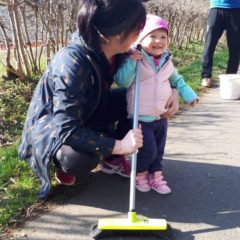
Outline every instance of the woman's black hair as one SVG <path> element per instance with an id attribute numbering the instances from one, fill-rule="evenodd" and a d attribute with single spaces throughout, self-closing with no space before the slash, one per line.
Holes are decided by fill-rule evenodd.
<path id="1" fill-rule="evenodd" d="M 89 48 L 95 49 L 100 46 L 100 35 L 104 40 L 104 37 L 112 36 L 120 34 L 123 34 L 123 40 L 132 32 L 137 32 L 141 30 L 144 26 L 146 19 L 146 11 L 144 6 L 141 0 L 79 0 L 79 4 L 78 19 L 77 24 L 79 33 Z"/>

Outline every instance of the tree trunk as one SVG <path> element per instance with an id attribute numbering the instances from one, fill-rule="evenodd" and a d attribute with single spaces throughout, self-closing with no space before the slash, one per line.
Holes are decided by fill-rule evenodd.
<path id="1" fill-rule="evenodd" d="M 16 59 L 17 65 L 17 71 L 20 78 L 21 79 L 25 78 L 24 77 L 23 69 L 21 60 L 21 56 L 19 48 L 19 43 L 18 41 L 16 28 L 14 19 L 13 14 L 14 4 L 10 3 L 8 3 L 8 10 L 12 27 L 13 35 L 13 39 L 14 53 L 15 53 L 14 55 Z"/>
<path id="2" fill-rule="evenodd" d="M 23 25 L 26 38 L 26 40 L 27 44 L 26 44 L 29 48 L 29 54 L 28 54 L 31 65 L 32 65 L 32 70 L 35 74 L 36 73 L 38 72 L 37 63 L 36 65 L 36 60 L 34 58 L 32 46 L 31 39 L 30 39 L 27 27 L 26 17 L 25 13 L 26 9 L 24 6 L 24 8 L 20 8 L 21 15 L 23 20 Z M 28 53 L 28 50 L 26 46 L 26 52 Z"/>
<path id="3" fill-rule="evenodd" d="M 29 77 L 31 76 L 31 72 L 27 58 L 26 53 L 25 55 L 24 45 L 22 37 L 22 34 L 20 24 L 18 13 L 17 3 L 16 0 L 13 0 L 13 15 L 14 21 L 16 28 L 17 37 L 19 42 L 20 54 L 21 54 L 24 65 L 26 72 L 27 77 Z"/>
<path id="4" fill-rule="evenodd" d="M 8 37 L 5 29 L 3 25 L 1 24 L 0 26 L 2 33 L 3 34 L 6 45 L 6 53 L 7 51 L 6 58 L 6 65 L 5 67 L 7 72 L 7 76 L 10 77 L 19 77 L 18 73 L 17 72 L 13 67 L 11 64 L 10 58 L 11 56 L 11 51 Z"/>

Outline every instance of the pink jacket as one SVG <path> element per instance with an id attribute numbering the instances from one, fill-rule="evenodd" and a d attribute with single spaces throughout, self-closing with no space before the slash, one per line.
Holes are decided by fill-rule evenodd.
<path id="1" fill-rule="evenodd" d="M 172 89 L 170 84 L 169 77 L 172 75 L 174 68 L 172 61 L 167 61 L 167 63 L 162 67 L 158 73 L 155 73 L 154 69 L 153 69 L 145 58 L 143 58 L 140 64 L 140 72 L 139 95 L 139 100 L 138 115 L 148 115 L 158 117 L 166 111 L 165 107 L 168 100 L 172 93 Z M 133 115 L 134 103 L 134 83 L 127 89 L 127 100 L 128 104 L 127 106 L 128 114 Z"/>

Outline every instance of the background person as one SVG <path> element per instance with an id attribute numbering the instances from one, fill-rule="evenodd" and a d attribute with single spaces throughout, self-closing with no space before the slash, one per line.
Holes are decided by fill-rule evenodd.
<path id="1" fill-rule="evenodd" d="M 236 74 L 239 66 L 240 56 L 240 0 L 210 0 L 210 9 L 207 21 L 206 30 L 205 40 L 202 57 L 202 74 L 201 72 L 202 80 L 202 86 L 207 87 L 211 87 L 211 82 L 213 62 L 213 57 L 215 49 L 219 39 L 222 35 L 224 30 L 226 30 L 227 46 L 228 46 L 229 56 L 226 72 L 228 74 Z"/>

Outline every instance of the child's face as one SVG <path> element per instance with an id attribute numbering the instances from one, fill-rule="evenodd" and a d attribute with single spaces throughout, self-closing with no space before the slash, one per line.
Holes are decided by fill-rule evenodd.
<path id="1" fill-rule="evenodd" d="M 159 56 L 167 49 L 168 45 L 168 35 L 166 30 L 162 29 L 156 29 L 150 33 L 143 39 L 141 43 L 142 47 L 146 53 L 147 52 L 149 55 L 154 56 Z"/>

